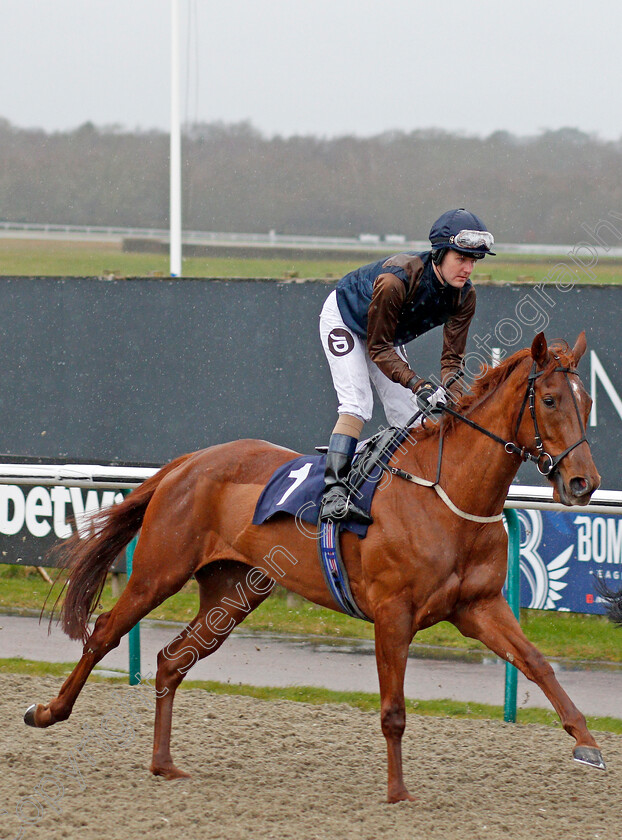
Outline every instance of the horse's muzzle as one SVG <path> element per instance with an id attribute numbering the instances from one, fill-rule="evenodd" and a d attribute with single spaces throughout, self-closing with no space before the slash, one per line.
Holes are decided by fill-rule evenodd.
<path id="1" fill-rule="evenodd" d="M 554 501 L 569 506 L 575 505 L 580 506 L 584 506 L 588 504 L 594 491 L 600 486 L 600 476 L 597 475 L 593 478 L 589 476 L 574 476 L 566 482 L 558 470 L 553 475 L 552 480 L 554 485 L 553 496 Z"/>

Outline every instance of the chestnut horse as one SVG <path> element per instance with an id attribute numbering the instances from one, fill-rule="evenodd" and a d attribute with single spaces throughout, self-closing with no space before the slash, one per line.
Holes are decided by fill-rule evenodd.
<path id="1" fill-rule="evenodd" d="M 395 453 L 390 464 L 403 471 L 375 493 L 372 509 L 374 522 L 363 541 L 348 532 L 342 536 L 342 552 L 354 597 L 360 609 L 373 621 L 381 700 L 381 725 L 388 747 L 388 801 L 412 799 L 402 777 L 401 741 L 405 725 L 404 678 L 409 646 L 416 632 L 444 620 L 453 623 L 464 635 L 478 639 L 503 659 L 511 662 L 540 687 L 554 707 L 566 731 L 575 738 L 574 759 L 603 768 L 601 753 L 581 714 L 560 686 L 550 665 L 525 636 L 502 595 L 507 563 L 507 539 L 501 516 L 508 489 L 523 459 L 530 457 L 549 473 L 556 499 L 567 505 L 585 505 L 600 482 L 584 432 L 591 403 L 575 369 L 587 346 L 581 333 L 572 352 L 567 344 L 550 350 L 542 333 L 537 334 L 530 349 L 521 350 L 478 379 L 459 407 L 467 422 L 447 414 L 441 424 L 444 442 L 440 483 L 447 502 L 431 489 L 402 479 L 406 472 L 430 479 L 436 475 L 439 444 L 439 427 L 414 431 Z M 54 700 L 28 708 L 25 722 L 43 728 L 68 718 L 90 671 L 140 619 L 177 591 L 194 575 L 200 587 L 200 605 L 195 619 L 158 655 L 154 743 L 151 772 L 172 779 L 188 775 L 175 766 L 170 750 L 173 698 L 184 676 L 194 662 L 216 650 L 236 626 L 269 595 L 274 580 L 322 607 L 336 609 L 318 564 L 315 532 L 285 514 L 257 527 L 251 521 L 261 491 L 276 468 L 297 456 L 295 452 L 261 441 L 245 440 L 216 446 L 176 459 L 132 492 L 124 502 L 99 514 L 89 539 L 70 538 L 65 564 L 71 571 L 62 611 L 62 626 L 70 637 L 85 639 L 83 655 Z M 99 615 L 89 636 L 88 627 L 108 571 L 116 556 L 142 526 L 130 579 L 112 611 Z"/>

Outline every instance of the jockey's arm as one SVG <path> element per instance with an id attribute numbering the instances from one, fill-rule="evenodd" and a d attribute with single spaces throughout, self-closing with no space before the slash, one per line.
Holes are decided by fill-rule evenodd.
<path id="1" fill-rule="evenodd" d="M 448 389 L 453 398 L 458 399 L 462 393 L 461 377 L 462 373 L 462 363 L 464 356 L 469 328 L 475 311 L 476 303 L 476 296 L 475 291 L 471 286 L 455 315 L 446 322 L 443 331 L 443 345 L 441 357 L 441 381 L 445 385 L 453 376 L 457 376 Z"/>
<path id="2" fill-rule="evenodd" d="M 370 358 L 388 378 L 414 390 L 423 381 L 398 354 L 395 349 L 394 342 L 399 317 L 407 292 L 406 284 L 393 273 L 380 274 L 375 281 L 372 298 L 368 312 L 367 347 Z"/>

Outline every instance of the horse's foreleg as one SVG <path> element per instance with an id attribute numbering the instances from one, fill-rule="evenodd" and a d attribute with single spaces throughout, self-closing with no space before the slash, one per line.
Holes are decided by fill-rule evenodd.
<path id="1" fill-rule="evenodd" d="M 541 653 L 526 637 L 504 598 L 499 596 L 495 599 L 472 603 L 458 612 L 452 621 L 463 635 L 478 639 L 503 659 L 510 662 L 540 687 L 555 709 L 565 730 L 576 739 L 573 755 L 577 761 L 605 769 L 599 747 L 588 729 L 584 715 L 577 709 L 559 683 L 550 665 Z"/>
<path id="2" fill-rule="evenodd" d="M 396 601 L 392 601 L 375 610 L 374 616 L 375 628 L 375 648 L 381 700 L 381 727 L 387 743 L 388 769 L 388 802 L 392 803 L 404 800 L 414 800 L 406 788 L 403 778 L 401 743 L 406 721 L 404 691 L 404 679 L 408 655 L 408 649 L 413 636 L 412 625 L 412 613 L 409 605 Z"/>
<path id="3" fill-rule="evenodd" d="M 257 582 L 252 589 L 248 582 L 249 567 L 237 562 L 216 562 L 203 568 L 197 575 L 200 588 L 200 607 L 197 616 L 172 642 L 159 652 L 156 680 L 156 705 L 153 754 L 151 773 L 170 779 L 184 778 L 189 775 L 175 766 L 170 749 L 173 703 L 176 690 L 186 674 L 195 663 L 218 649 L 237 625 L 269 595 L 272 589 L 272 582 L 265 577 Z"/>

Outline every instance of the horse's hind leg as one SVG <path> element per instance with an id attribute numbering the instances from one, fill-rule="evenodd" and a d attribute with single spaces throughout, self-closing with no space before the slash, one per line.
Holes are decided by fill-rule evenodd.
<path id="1" fill-rule="evenodd" d="M 154 564 L 149 563 L 149 568 L 141 564 L 140 541 L 135 552 L 134 569 L 122 594 L 112 610 L 99 616 L 92 632 L 84 646 L 82 657 L 63 684 L 57 697 L 46 704 L 31 705 L 23 718 L 27 724 L 36 727 L 46 727 L 67 719 L 80 692 L 93 668 L 109 651 L 117 647 L 122 637 L 153 609 L 181 588 L 192 574 L 182 562 L 174 569 L 168 569 L 165 579 L 158 575 Z M 143 548 L 143 559 L 147 561 Z"/>
<path id="2" fill-rule="evenodd" d="M 217 561 L 199 570 L 196 576 L 200 589 L 200 606 L 196 617 L 172 642 L 159 652 L 156 680 L 156 705 L 153 755 L 151 773 L 170 779 L 182 778 L 189 776 L 174 765 L 170 750 L 173 700 L 176 690 L 191 667 L 199 660 L 217 650 L 236 626 L 272 592 L 273 582 L 258 570 L 235 561 Z"/>

